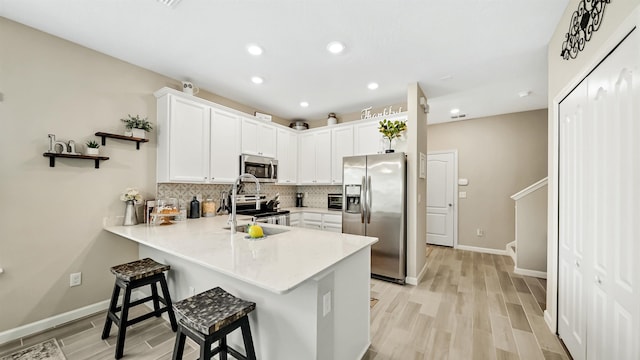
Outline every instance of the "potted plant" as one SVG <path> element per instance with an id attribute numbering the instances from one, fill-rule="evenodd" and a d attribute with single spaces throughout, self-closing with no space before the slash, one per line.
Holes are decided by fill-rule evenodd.
<path id="1" fill-rule="evenodd" d="M 134 188 L 127 188 L 123 194 L 121 194 L 120 199 L 126 203 L 124 219 L 123 220 L 123 225 L 127 226 L 130 225 L 135 225 L 138 223 L 136 209 L 134 204 L 139 203 L 143 200 L 138 190 Z"/>
<path id="2" fill-rule="evenodd" d="M 152 131 L 152 125 L 147 119 L 147 117 L 141 119 L 139 115 L 133 116 L 129 114 L 127 118 L 121 119 L 125 124 L 127 131 L 125 134 L 127 136 L 131 136 L 144 139 L 146 132 Z M 127 132 L 131 132 L 131 135 L 127 134 Z"/>
<path id="3" fill-rule="evenodd" d="M 95 140 L 91 140 L 86 143 L 87 150 L 86 148 L 86 154 L 89 155 L 95 156 L 99 155 L 99 148 L 100 146 Z"/>
<path id="4" fill-rule="evenodd" d="M 401 133 L 407 129 L 406 121 L 394 120 L 396 121 L 391 121 L 384 119 L 379 122 L 379 129 L 378 127 L 379 132 L 383 134 L 383 137 L 389 141 L 389 149 L 385 150 L 386 153 L 390 153 L 395 151 L 391 147 L 393 139 L 401 137 Z"/>

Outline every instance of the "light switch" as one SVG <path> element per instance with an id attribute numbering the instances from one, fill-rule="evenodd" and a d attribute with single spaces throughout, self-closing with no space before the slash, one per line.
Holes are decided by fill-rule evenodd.
<path id="1" fill-rule="evenodd" d="M 468 179 L 464 178 L 460 178 L 458 181 L 458 185 L 463 186 L 467 186 L 468 184 Z"/>
<path id="2" fill-rule="evenodd" d="M 465 192 L 459 192 L 459 198 L 467 198 L 467 193 Z"/>

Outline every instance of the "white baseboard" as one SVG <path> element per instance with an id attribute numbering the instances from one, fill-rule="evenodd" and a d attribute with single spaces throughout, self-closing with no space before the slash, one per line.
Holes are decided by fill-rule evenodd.
<path id="1" fill-rule="evenodd" d="M 518 266 L 514 267 L 514 273 L 521 275 L 546 279 L 547 278 L 547 274 L 548 273 L 539 271 L 533 270 L 523 269 L 519 268 L 517 267 Z"/>
<path id="2" fill-rule="evenodd" d="M 516 260 L 516 251 L 515 253 L 512 249 L 512 245 L 515 245 L 515 241 L 516 243 L 515 239 L 513 242 L 507 244 L 506 246 L 506 250 L 507 254 L 511 257 L 515 264 Z M 517 249 L 516 250 L 517 252 Z"/>
<path id="3" fill-rule="evenodd" d="M 110 300 L 105 300 L 100 302 L 44 319 L 15 328 L 0 332 L 0 344 L 15 340 L 30 335 L 50 329 L 55 327 L 108 309 Z"/>
<path id="4" fill-rule="evenodd" d="M 367 345 L 366 345 L 361 353 L 360 357 L 356 358 L 359 359 L 363 359 L 367 352 L 371 344 L 369 341 Z"/>
<path id="5" fill-rule="evenodd" d="M 502 250 L 489 248 L 478 247 L 463 245 L 458 245 L 455 249 L 470 251 L 476 252 L 493 254 L 500 255 L 508 255 L 506 250 Z"/>
<path id="6" fill-rule="evenodd" d="M 552 333 L 555 334 L 556 332 L 556 325 L 550 314 L 547 310 L 544 310 L 544 318 L 545 322 Z"/>
<path id="7" fill-rule="evenodd" d="M 108 309 L 110 303 L 110 299 L 106 300 L 60 314 L 15 328 L 0 332 L 0 345 L 8 342 L 51 329 L 56 327 L 94 314 Z M 145 295 L 138 290 L 134 290 L 131 297 L 132 301 L 140 299 Z M 122 296 L 121 294 L 119 301 L 122 302 Z"/>
<path id="8" fill-rule="evenodd" d="M 417 277 L 406 277 L 405 279 L 405 283 L 411 285 L 418 285 L 425 275 L 427 271 L 428 267 L 427 263 L 425 263 L 425 264 L 421 270 Z"/>

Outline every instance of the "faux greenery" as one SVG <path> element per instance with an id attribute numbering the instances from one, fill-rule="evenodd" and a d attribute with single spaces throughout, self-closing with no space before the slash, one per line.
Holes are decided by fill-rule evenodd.
<path id="1" fill-rule="evenodd" d="M 398 121 L 400 120 L 390 121 L 386 119 L 379 122 L 379 129 L 378 127 L 379 132 L 383 134 L 383 137 L 389 140 L 389 148 L 391 148 L 391 143 L 393 139 L 401 137 L 401 133 L 407 129 L 406 121 Z"/>
<path id="2" fill-rule="evenodd" d="M 86 145 L 89 148 L 96 148 L 96 149 L 100 147 L 100 146 L 95 140 L 91 140 L 87 142 Z"/>
<path id="3" fill-rule="evenodd" d="M 148 132 L 152 130 L 152 126 L 151 124 L 147 119 L 147 117 L 141 119 L 139 115 L 133 116 L 129 114 L 128 113 L 128 118 L 124 118 L 120 120 L 126 124 L 126 129 L 130 130 L 134 128 L 138 129 L 142 129 Z"/>

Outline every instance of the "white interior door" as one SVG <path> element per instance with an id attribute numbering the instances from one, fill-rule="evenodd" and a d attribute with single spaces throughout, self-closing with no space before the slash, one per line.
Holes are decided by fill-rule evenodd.
<path id="1" fill-rule="evenodd" d="M 431 153 L 427 155 L 427 243 L 453 247 L 455 243 L 455 216 L 456 208 L 455 204 L 456 178 L 456 156 L 455 152 L 444 152 L 440 153 Z"/>
<path id="2" fill-rule="evenodd" d="M 640 147 L 637 140 L 640 135 L 640 50 L 638 31 L 634 31 L 560 104 L 559 240 L 558 331 L 574 359 L 640 359 L 640 315 L 640 268 L 638 260 L 640 249 L 637 238 L 640 228 L 640 193 L 637 188 L 640 181 Z"/>

